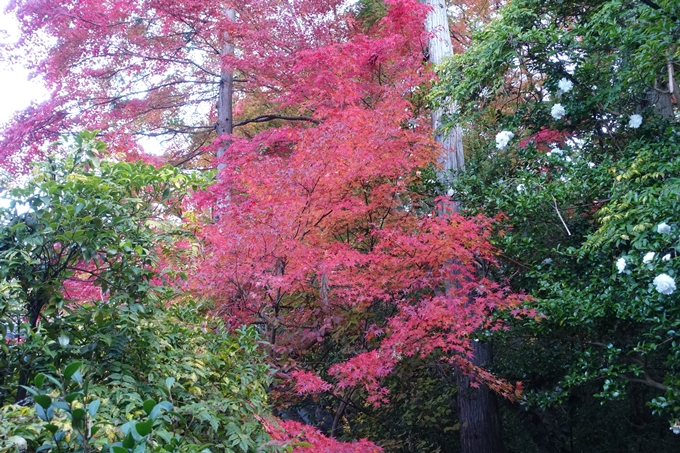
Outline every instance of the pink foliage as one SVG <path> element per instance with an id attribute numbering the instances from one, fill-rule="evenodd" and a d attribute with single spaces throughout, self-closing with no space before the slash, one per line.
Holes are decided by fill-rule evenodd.
<path id="1" fill-rule="evenodd" d="M 342 105 L 361 103 L 361 93 L 370 88 L 377 101 L 383 90 L 364 75 L 372 68 L 394 58 L 394 49 L 401 49 L 401 60 L 389 64 L 406 68 L 419 61 L 424 8 L 415 1 L 390 2 L 395 12 L 384 20 L 382 36 L 364 36 L 341 0 L 296 0 L 282 3 L 265 0 L 247 0 L 232 4 L 223 1 L 93 0 L 12 0 L 7 10 L 16 14 L 23 35 L 16 45 L 6 47 L 7 60 L 18 61 L 43 79 L 51 95 L 48 100 L 19 114 L 0 137 L 0 165 L 15 172 L 27 171 L 26 163 L 45 155 L 47 145 L 63 134 L 84 128 L 100 130 L 103 137 L 120 157 L 140 157 L 139 137 L 163 137 L 166 153 L 177 158 L 203 154 L 212 137 L 216 120 L 215 106 L 222 72 L 228 68 L 237 74 L 237 99 L 241 100 L 234 110 L 247 116 L 243 103 L 267 108 L 271 114 L 285 108 L 288 114 L 324 118 Z M 226 36 L 238 50 L 236 57 L 222 52 Z M 227 18 L 227 11 L 232 7 L 238 10 L 238 18 L 234 23 Z M 406 90 L 412 81 L 407 75 L 404 80 Z"/>
<path id="2" fill-rule="evenodd" d="M 281 445 L 294 445 L 293 452 L 296 453 L 381 453 L 383 449 L 367 440 L 363 439 L 350 443 L 337 441 L 337 439 L 326 437 L 313 427 L 292 421 L 281 421 L 273 422 L 271 421 L 265 424 L 266 428 L 273 440 L 272 444 Z M 304 443 L 309 445 L 299 445 Z"/>
<path id="3" fill-rule="evenodd" d="M 317 375 L 308 371 L 296 370 L 291 373 L 291 377 L 295 380 L 295 391 L 300 394 L 328 391 L 333 387 L 331 385 L 324 381 Z"/>
<path id="4" fill-rule="evenodd" d="M 328 339 L 357 338 L 353 356 L 327 370 L 335 379 L 336 388 L 363 386 L 370 404 L 383 404 L 389 396 L 381 381 L 402 358 L 442 352 L 457 364 L 469 363 L 473 333 L 479 329 L 500 329 L 502 324 L 492 321 L 491 313 L 518 305 L 520 297 L 508 295 L 505 287 L 479 276 L 478 262 L 495 263 L 494 251 L 488 241 L 490 221 L 483 218 L 467 219 L 455 213 L 443 215 L 432 211 L 452 212 L 447 206 L 427 207 L 426 202 L 408 188 L 418 181 L 417 170 L 434 161 L 437 152 L 430 129 L 415 118 L 409 98 L 414 88 L 427 82 L 432 75 L 423 69 L 421 50 L 403 38 L 422 34 L 422 9 L 415 3 L 395 2 L 377 35 L 346 37 L 347 41 L 302 51 L 293 68 L 295 73 L 277 99 L 288 105 L 309 108 L 319 120 L 318 126 L 296 125 L 265 130 L 251 137 L 230 136 L 231 144 L 218 162 L 223 165 L 218 182 L 198 201 L 213 210 L 215 222 L 202 230 L 207 256 L 197 264 L 198 271 L 192 287 L 218 303 L 217 312 L 235 323 L 255 323 L 265 326 L 282 370 L 297 368 L 299 359 Z M 328 384 L 306 372 L 293 372 L 296 392 L 326 390 Z M 356 319 L 371 319 L 380 308 L 393 312 L 380 326 L 356 323 Z M 503 382 L 491 383 L 507 395 L 513 393 Z M 480 379 L 493 379 L 489 373 L 473 370 Z"/>
<path id="5" fill-rule="evenodd" d="M 525 147 L 530 143 L 534 143 L 537 148 L 544 152 L 550 151 L 551 145 L 558 146 L 562 146 L 569 137 L 568 133 L 564 131 L 559 131 L 543 128 L 531 136 L 525 139 L 520 142 L 520 147 Z"/>

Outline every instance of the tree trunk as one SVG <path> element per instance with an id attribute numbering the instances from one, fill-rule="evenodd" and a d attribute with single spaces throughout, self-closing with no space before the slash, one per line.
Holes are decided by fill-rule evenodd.
<path id="1" fill-rule="evenodd" d="M 679 100 L 678 85 L 675 76 L 675 72 L 673 63 L 670 58 L 667 64 L 668 78 L 667 89 L 659 88 L 656 81 L 653 88 L 648 90 L 641 104 L 643 109 L 651 106 L 655 115 L 671 119 L 675 118 L 675 111 L 674 106 L 678 105 Z"/>
<path id="2" fill-rule="evenodd" d="M 458 414 L 460 423 L 461 453 L 500 453 L 504 452 L 500 422 L 495 396 L 485 385 L 477 388 L 470 387 L 470 377 L 463 375 L 459 370 L 457 374 L 458 394 Z M 439 179 L 445 186 L 452 181 L 456 174 L 464 170 L 464 158 L 462 140 L 462 128 L 458 125 L 446 132 L 440 130 L 442 115 L 455 111 L 455 104 L 445 109 L 441 108 L 432 112 L 432 126 L 435 132 L 435 139 L 441 146 L 442 152 L 439 158 L 442 169 Z M 444 59 L 453 55 L 453 50 L 445 0 L 421 0 L 432 9 L 426 19 L 426 29 L 429 34 L 428 49 L 428 60 L 435 65 L 440 64 Z M 491 345 L 475 342 L 473 346 L 474 357 L 473 364 L 483 367 L 491 362 Z"/>
<path id="3" fill-rule="evenodd" d="M 666 118 L 674 118 L 674 110 L 671 93 L 652 88 L 647 91 L 646 96 L 643 103 L 643 107 L 652 106 L 653 108 L 654 114 Z"/>
<path id="4" fill-rule="evenodd" d="M 445 184 L 453 179 L 456 173 L 464 170 L 464 159 L 461 128 L 458 124 L 450 131 L 444 132 L 440 130 L 442 123 L 441 119 L 444 114 L 453 112 L 456 106 L 452 105 L 447 108 L 441 108 L 434 110 L 431 114 L 432 126 L 435 132 L 435 140 L 441 145 L 442 151 L 438 159 L 442 165 L 442 171 L 439 176 Z M 453 55 L 453 49 L 448 22 L 447 9 L 445 0 L 424 0 L 424 4 L 432 8 L 426 19 L 426 29 L 430 36 L 428 43 L 428 60 L 435 65 L 441 64 L 444 59 Z"/>
<path id="5" fill-rule="evenodd" d="M 223 61 L 220 77 L 219 91 L 217 103 L 217 108 L 218 118 L 216 126 L 216 131 L 218 138 L 223 135 L 228 134 L 232 134 L 233 128 L 232 104 L 233 102 L 233 69 Z M 224 56 L 234 56 L 234 45 L 228 34 L 225 38 L 225 43 L 221 55 Z M 226 10 L 226 15 L 229 20 L 234 22 L 236 18 L 236 13 L 235 9 L 231 8 Z M 223 155 L 230 143 L 222 143 L 217 152 L 217 157 Z"/>
<path id="6" fill-rule="evenodd" d="M 483 384 L 478 388 L 471 387 L 472 378 L 458 371 L 456 378 L 458 389 L 458 411 L 460 427 L 461 453 L 504 453 L 501 425 L 496 402 L 496 395 Z M 492 360 L 491 345 L 487 343 L 473 342 L 473 350 L 474 356 L 472 364 L 485 368 Z"/>
<path id="7" fill-rule="evenodd" d="M 49 300 L 49 296 L 45 296 L 44 292 L 40 292 L 33 300 L 30 300 L 27 306 L 29 324 L 31 333 L 35 332 L 39 320 L 42 307 L 46 305 Z M 31 361 L 26 362 L 22 358 L 18 382 L 17 385 L 17 391 L 15 399 L 15 404 L 23 405 L 27 404 L 27 390 L 23 387 L 29 384 L 29 380 L 31 373 Z"/>

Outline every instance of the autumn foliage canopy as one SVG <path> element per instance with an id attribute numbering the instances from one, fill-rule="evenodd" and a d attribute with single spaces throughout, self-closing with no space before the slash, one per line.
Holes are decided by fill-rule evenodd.
<path id="1" fill-rule="evenodd" d="M 232 5 L 216 1 L 115 1 L 17 0 L 10 7 L 19 15 L 25 36 L 15 49 L 37 48 L 28 64 L 43 76 L 52 93 L 49 100 L 26 111 L 3 133 L 0 154 L 4 167 L 22 172 L 27 161 L 50 151 L 46 144 L 59 134 L 83 127 L 98 129 L 119 156 L 140 157 L 139 137 L 162 137 L 169 161 L 220 168 L 217 182 L 191 202 L 210 213 L 208 221 L 197 226 L 202 248 L 190 264 L 189 290 L 215 302 L 215 311 L 234 327 L 244 324 L 259 325 L 269 343 L 271 360 L 285 381 L 280 393 L 340 392 L 351 387 L 361 389 L 368 403 L 378 405 L 390 399 L 380 381 L 405 357 L 434 355 L 465 370 L 509 397 L 517 390 L 468 362 L 477 331 L 504 327 L 491 314 L 517 305 L 520 300 L 484 274 L 496 260 L 488 239 L 491 221 L 482 217 L 466 220 L 447 199 L 424 189 L 438 154 L 423 96 L 434 77 L 422 54 L 428 38 L 423 26 L 427 9 L 415 0 L 388 0 L 384 17 L 369 26 L 360 23 L 343 2 L 335 0 L 289 1 L 246 0 Z M 234 134 L 216 136 L 214 107 L 225 71 L 235 75 Z M 308 361 L 333 347 L 333 359 Z M 235 46 L 234 54 L 222 52 L 227 41 Z M 226 18 L 229 9 L 237 10 L 234 22 Z M 355 451 L 374 451 L 368 442 Z"/>

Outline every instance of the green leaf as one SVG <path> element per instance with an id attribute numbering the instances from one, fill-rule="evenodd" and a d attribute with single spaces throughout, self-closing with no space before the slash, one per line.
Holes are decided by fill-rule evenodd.
<path id="1" fill-rule="evenodd" d="M 157 404 L 149 414 L 149 417 L 150 419 L 155 421 L 163 407 L 161 404 Z"/>
<path id="2" fill-rule="evenodd" d="M 186 420 L 183 415 L 177 412 L 171 411 L 170 410 L 168 414 L 176 418 L 185 424 L 187 423 Z"/>
<path id="3" fill-rule="evenodd" d="M 129 453 L 128 449 L 120 446 L 113 446 L 113 444 L 110 448 L 110 453 Z"/>
<path id="4" fill-rule="evenodd" d="M 67 380 L 71 378 L 79 369 L 83 364 L 83 362 L 79 361 L 70 364 L 66 367 L 63 374 L 65 379 Z"/>
<path id="5" fill-rule="evenodd" d="M 37 395 L 33 396 L 33 398 L 36 403 L 40 405 L 43 409 L 47 409 L 51 406 L 52 402 L 51 398 L 49 396 L 45 395 Z"/>
<path id="6" fill-rule="evenodd" d="M 61 381 L 60 383 L 58 379 L 53 376 L 51 376 L 48 374 L 45 375 L 46 379 L 51 382 L 58 387 L 61 388 Z"/>
<path id="7" fill-rule="evenodd" d="M 155 431 L 155 436 L 159 437 L 164 440 L 166 444 L 168 444 L 171 442 L 172 436 L 168 431 L 160 429 Z"/>
<path id="8" fill-rule="evenodd" d="M 25 389 L 29 394 L 33 395 L 37 395 L 39 394 L 35 389 L 31 387 L 25 386 L 22 385 L 21 387 Z"/>
<path id="9" fill-rule="evenodd" d="M 50 421 L 47 414 L 45 409 L 41 406 L 40 405 L 36 405 L 35 409 L 37 414 L 39 418 L 46 422 L 48 422 Z"/>
<path id="10" fill-rule="evenodd" d="M 7 437 L 7 441 L 10 445 L 14 445 L 21 450 L 25 447 L 27 443 L 26 439 L 20 436 L 12 436 L 8 438 Z"/>
<path id="11" fill-rule="evenodd" d="M 153 420 L 147 420 L 149 421 L 138 423 L 136 424 L 134 429 L 136 430 L 138 434 L 142 436 L 146 436 L 151 433 L 153 422 Z"/>
<path id="12" fill-rule="evenodd" d="M 125 437 L 123 441 L 123 446 L 126 448 L 131 448 L 134 446 L 135 442 L 135 441 L 131 432 L 129 432 Z"/>
<path id="13" fill-rule="evenodd" d="M 168 401 L 161 401 L 159 404 L 159 406 L 163 407 L 164 409 L 168 411 L 172 411 L 173 409 L 173 405 Z"/>
<path id="14" fill-rule="evenodd" d="M 78 391 L 69 394 L 64 398 L 66 402 L 71 403 L 78 398 L 78 396 L 82 395 L 83 393 L 82 391 Z"/>
<path id="15" fill-rule="evenodd" d="M 90 417 L 94 417 L 97 413 L 101 403 L 101 400 L 97 399 L 98 400 L 91 401 L 88 405 L 88 412 L 90 416 Z"/>
<path id="16" fill-rule="evenodd" d="M 75 370 L 77 371 L 71 376 L 71 379 L 75 382 L 80 385 L 82 385 L 83 381 L 83 377 L 80 371 L 79 370 Z"/>
<path id="17" fill-rule="evenodd" d="M 169 389 L 171 389 L 175 382 L 176 381 L 174 377 L 169 377 L 165 379 L 165 386 Z"/>
<path id="18" fill-rule="evenodd" d="M 57 400 L 52 403 L 52 406 L 58 409 L 65 411 L 69 411 L 70 409 L 67 403 L 66 402 Z"/>
<path id="19" fill-rule="evenodd" d="M 34 380 L 34 384 L 36 388 L 40 389 L 42 386 L 44 382 L 46 377 L 45 376 L 43 373 L 39 373 L 35 376 Z"/>
<path id="20" fill-rule="evenodd" d="M 143 408 L 146 414 L 149 415 L 152 411 L 156 405 L 156 401 L 152 399 L 149 399 L 143 402 Z"/>
<path id="21" fill-rule="evenodd" d="M 78 408 L 73 410 L 72 415 L 72 420 L 75 422 L 82 420 L 85 416 L 86 414 L 85 410 L 81 408 Z"/>

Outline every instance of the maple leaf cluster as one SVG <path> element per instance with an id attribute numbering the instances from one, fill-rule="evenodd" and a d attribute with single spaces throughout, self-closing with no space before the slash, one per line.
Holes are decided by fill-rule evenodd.
<path id="1" fill-rule="evenodd" d="M 272 438 L 271 445 L 276 446 L 293 446 L 292 451 L 296 453 L 314 452 L 315 453 L 379 453 L 384 450 L 368 440 L 362 439 L 351 443 L 341 442 L 333 438 L 325 436 L 315 428 L 298 422 L 288 420 L 282 421 L 263 420 L 265 428 Z"/>

